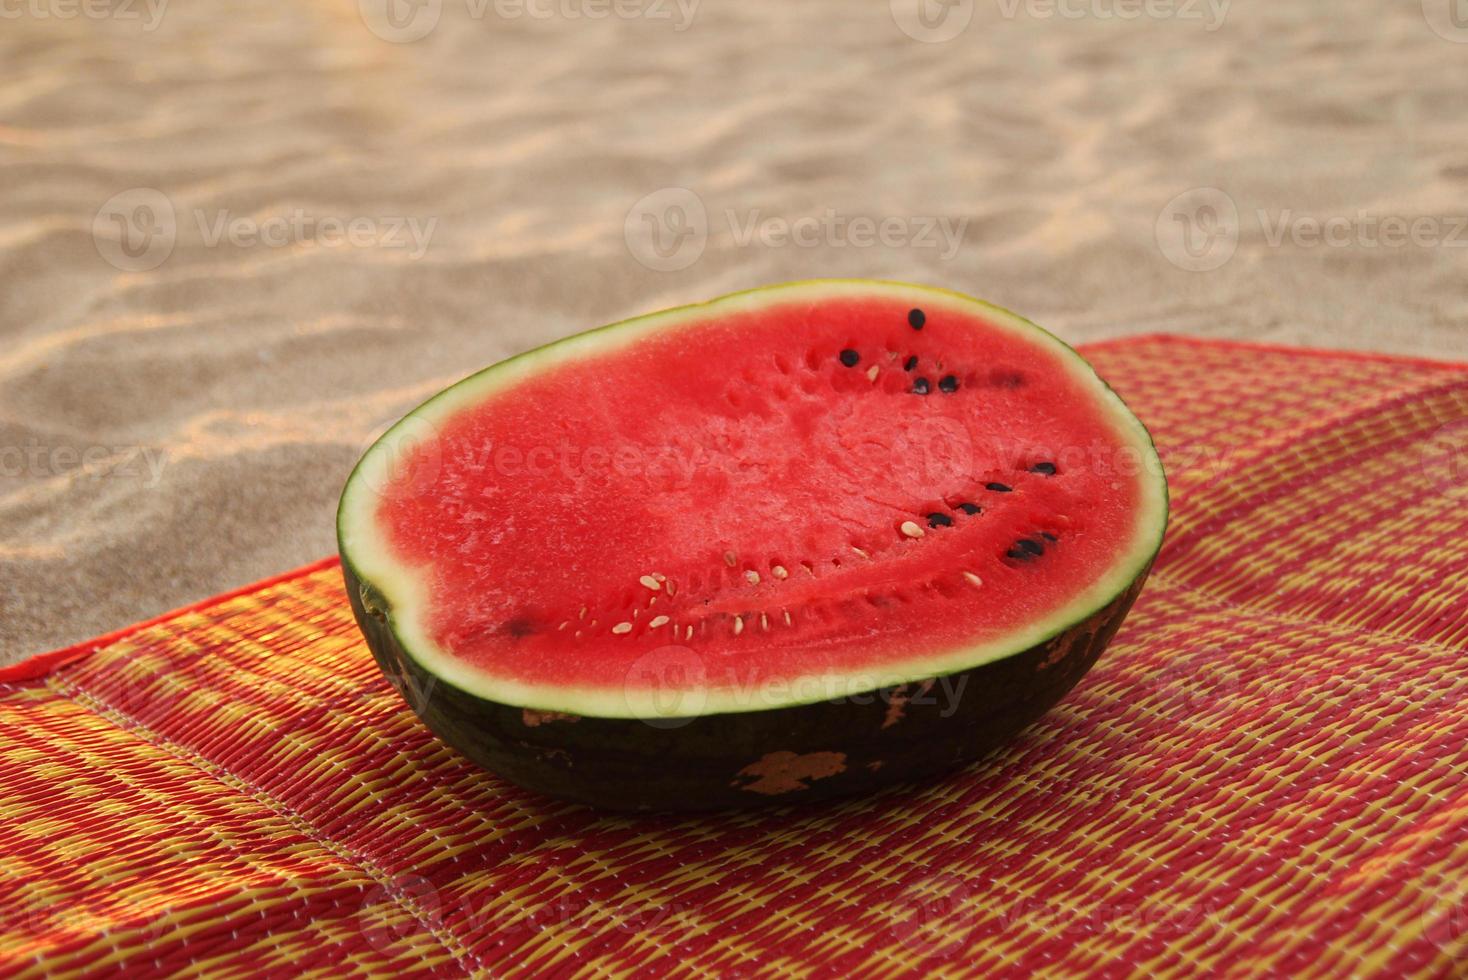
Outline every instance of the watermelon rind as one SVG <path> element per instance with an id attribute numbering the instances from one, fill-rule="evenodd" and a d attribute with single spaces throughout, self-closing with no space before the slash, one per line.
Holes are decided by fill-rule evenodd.
<path id="1" fill-rule="evenodd" d="M 771 733 L 825 732 L 844 713 L 855 730 L 864 727 L 855 703 L 862 695 L 895 696 L 936 679 L 969 677 L 965 703 L 950 715 L 959 737 L 928 751 L 941 767 L 993 746 L 1058 700 L 1094 661 L 1131 606 L 1162 543 L 1168 512 L 1167 482 L 1150 436 L 1144 426 L 1076 351 L 1044 329 L 1001 307 L 948 289 L 881 280 L 821 279 L 777 284 L 625 320 L 548 344 L 482 369 L 426 400 L 383 434 L 364 454 L 345 483 L 337 516 L 338 541 L 349 598 L 374 656 L 431 728 L 477 761 L 521 783 L 556 795 L 619 807 L 678 806 L 675 797 L 631 776 L 650 752 L 664 757 L 668 785 L 688 789 L 691 771 L 718 771 L 717 782 L 742 800 L 727 767 L 759 750 L 801 752 L 802 738 L 786 737 L 787 748 L 772 748 Z M 1142 498 L 1131 540 L 1083 591 L 1051 615 L 982 644 L 916 650 L 879 672 L 814 674 L 788 686 L 789 699 L 754 698 L 718 688 L 691 691 L 673 701 L 695 710 L 669 714 L 668 691 L 629 685 L 610 689 L 546 684 L 488 673 L 439 648 L 427 630 L 425 573 L 396 559 L 375 518 L 376 490 L 418 439 L 430 439 L 455 413 L 558 365 L 605 356 L 655 334 L 697 329 L 726 315 L 773 306 L 886 295 L 938 312 L 947 306 L 1052 348 L 1075 379 L 1095 393 L 1095 406 L 1109 417 L 1122 444 L 1137 452 Z M 861 765 L 877 783 L 888 764 L 929 772 L 916 745 L 912 759 L 893 758 L 895 737 L 884 734 Z M 599 764 L 621 782 L 644 786 L 642 794 L 587 790 L 590 758 L 609 753 Z M 851 791 L 850 778 L 798 779 L 806 795 Z M 582 767 L 575 777 L 563 781 L 555 763 L 525 762 L 528 757 L 556 758 L 558 748 Z M 710 783 L 696 805 L 719 805 L 724 796 Z M 705 745 L 705 753 L 675 764 L 693 744 Z M 716 761 L 708 755 L 721 745 L 734 755 Z M 923 726 L 907 724 L 902 738 L 910 739 Z M 585 744 L 572 753 L 566 740 Z"/>

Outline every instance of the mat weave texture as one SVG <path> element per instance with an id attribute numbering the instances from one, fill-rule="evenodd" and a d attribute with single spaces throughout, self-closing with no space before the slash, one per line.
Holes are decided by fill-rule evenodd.
<path id="1" fill-rule="evenodd" d="M 378 673 L 353 624 L 333 561 L 0 672 L 0 975 L 207 970 L 245 976 L 290 972 L 419 974 L 884 975 L 940 971 L 985 975 L 1468 976 L 1468 385 L 1468 368 L 1430 363 L 1147 337 L 1084 351 L 1152 429 L 1170 471 L 1175 516 L 1151 582 L 1113 646 L 1071 695 L 1006 749 L 945 779 L 833 805 L 692 818 L 618 817 L 539 800 L 471 767 L 427 732 Z"/>

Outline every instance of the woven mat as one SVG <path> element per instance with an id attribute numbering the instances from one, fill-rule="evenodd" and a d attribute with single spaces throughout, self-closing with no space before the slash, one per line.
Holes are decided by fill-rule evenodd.
<path id="1" fill-rule="evenodd" d="M 0 974 L 115 970 L 425 974 L 793 974 L 880 976 L 943 970 L 983 975 L 1080 973 L 1468 976 L 1468 369 L 1423 362 L 1154 338 L 1093 346 L 1086 353 L 1151 427 L 1169 466 L 1176 510 L 1162 560 L 1119 638 L 1077 690 L 1006 750 L 943 781 L 834 805 L 686 819 L 613 817 L 537 799 L 472 768 L 431 737 L 379 675 L 352 625 L 335 564 L 328 561 L 0 673 Z"/>

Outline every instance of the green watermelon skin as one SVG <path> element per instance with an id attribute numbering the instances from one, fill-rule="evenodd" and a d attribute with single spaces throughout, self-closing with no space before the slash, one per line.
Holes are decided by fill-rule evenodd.
<path id="1" fill-rule="evenodd" d="M 532 792 L 562 800 L 619 811 L 690 811 L 804 802 L 873 792 L 895 783 L 915 784 L 980 758 L 1010 740 L 1061 700 L 1094 664 L 1115 635 L 1146 581 L 1150 564 L 1131 584 L 1095 613 L 1025 651 L 932 682 L 887 688 L 862 696 L 759 711 L 642 720 L 548 715 L 474 696 L 429 673 L 405 651 L 348 562 L 343 562 L 344 583 L 357 621 L 382 672 L 432 732 L 471 761 Z"/>

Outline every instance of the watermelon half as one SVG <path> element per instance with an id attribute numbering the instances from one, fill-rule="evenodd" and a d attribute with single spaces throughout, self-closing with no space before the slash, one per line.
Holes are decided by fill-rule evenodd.
<path id="1" fill-rule="evenodd" d="M 994 748 L 1053 705 L 1095 661 L 1133 603 L 1160 545 L 1167 516 L 1166 480 L 1146 429 L 1075 351 L 1023 318 L 957 292 L 897 283 L 831 279 L 773 286 L 624 321 L 534 350 L 474 374 L 416 408 L 369 449 L 345 485 L 337 523 L 350 602 L 376 659 L 433 732 L 488 769 L 543 794 L 622 809 L 700 808 L 823 797 L 931 775 Z"/>

